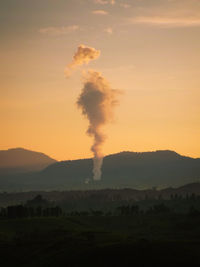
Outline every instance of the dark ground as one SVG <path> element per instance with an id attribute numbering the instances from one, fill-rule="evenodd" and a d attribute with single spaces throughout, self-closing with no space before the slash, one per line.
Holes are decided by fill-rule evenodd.
<path id="1" fill-rule="evenodd" d="M 63 266 L 110 266 L 200 266 L 200 215 L 174 214 L 139 214 L 134 216 L 72 216 L 31 218 L 11 219 L 0 219 L 0 266 L 40 267 Z"/>

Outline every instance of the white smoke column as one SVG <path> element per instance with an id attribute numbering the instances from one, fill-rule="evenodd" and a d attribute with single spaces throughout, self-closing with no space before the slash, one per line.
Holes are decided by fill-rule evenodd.
<path id="1" fill-rule="evenodd" d="M 80 45 L 77 50 L 73 57 L 73 59 L 71 63 L 67 65 L 66 70 L 65 68 L 65 73 L 66 77 L 69 77 L 74 69 L 75 69 L 79 66 L 84 65 L 82 64 L 87 64 L 92 60 L 93 60 L 97 59 L 100 55 L 100 51 L 95 49 L 95 48 L 84 46 L 86 45 Z"/>
<path id="2" fill-rule="evenodd" d="M 89 126 L 87 131 L 88 135 L 93 136 L 94 140 L 91 150 L 94 156 L 93 161 L 93 171 L 94 177 L 93 175 L 94 180 L 101 180 L 101 168 L 103 160 L 103 156 L 101 148 L 105 140 L 105 135 L 103 134 L 102 127 L 113 119 L 113 108 L 118 102 L 116 97 L 119 93 L 119 91 L 111 88 L 109 84 L 105 78 L 98 72 L 90 70 L 84 78 L 84 86 L 80 95 L 77 101 L 78 107 L 82 109 L 83 116 L 86 116 L 89 122 Z"/>

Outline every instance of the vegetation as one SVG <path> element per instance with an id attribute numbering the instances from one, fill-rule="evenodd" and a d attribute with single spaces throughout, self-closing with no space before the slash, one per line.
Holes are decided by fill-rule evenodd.
<path id="1" fill-rule="evenodd" d="M 132 204 L 121 205 L 107 213 L 101 210 L 78 211 L 68 212 L 64 211 L 53 203 L 46 200 L 39 195 L 28 201 L 23 205 L 9 206 L 1 209 L 0 216 L 0 261 L 2 266 L 44 266 L 101 266 L 146 266 L 171 266 L 172 261 L 176 266 L 187 264 L 189 266 L 198 266 L 200 263 L 199 251 L 200 247 L 200 210 L 198 207 L 200 201 L 198 196 L 192 195 L 185 198 L 181 198 L 177 196 L 172 196 L 168 201 L 160 199 L 154 200 L 144 200 L 140 202 Z M 182 204 L 188 203 L 189 208 L 187 212 L 175 212 L 174 205 L 182 202 Z M 146 201 L 152 204 L 148 207 L 144 205 Z M 192 205 L 196 202 L 196 206 Z"/>
<path id="2" fill-rule="evenodd" d="M 135 264 L 138 266 L 160 266 L 170 266 L 171 262 L 177 266 L 185 264 L 189 266 L 193 266 L 200 263 L 199 253 L 200 245 L 199 239 L 200 235 L 200 216 L 195 216 L 171 214 L 159 211 L 157 214 L 135 214 L 113 216 L 107 215 L 101 216 L 97 212 L 89 216 L 84 214 L 55 217 L 35 217 L 12 219 L 1 218 L 0 223 L 0 237 L 1 255 L 0 259 L 2 266 L 11 266 L 11 264 L 18 266 L 89 266 L 131 266 Z"/>

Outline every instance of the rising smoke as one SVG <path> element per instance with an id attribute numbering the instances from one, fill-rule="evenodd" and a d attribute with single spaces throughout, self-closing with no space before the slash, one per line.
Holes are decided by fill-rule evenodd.
<path id="1" fill-rule="evenodd" d="M 87 72 L 89 73 L 83 75 L 83 88 L 77 102 L 78 107 L 82 110 L 82 114 L 87 118 L 89 122 L 89 126 L 87 132 L 89 136 L 93 137 L 93 144 L 91 150 L 94 156 L 93 159 L 93 180 L 101 180 L 101 169 L 103 161 L 102 146 L 105 140 L 105 136 L 103 132 L 103 126 L 107 123 L 113 119 L 113 107 L 118 103 L 117 98 L 119 91 L 115 89 L 112 89 L 106 79 L 98 72 L 91 70 Z M 74 69 L 83 64 L 88 64 L 92 60 L 97 59 L 100 55 L 100 51 L 95 49 L 91 47 L 87 47 L 84 45 L 80 45 L 77 50 L 75 54 L 71 63 L 67 67 L 65 71 L 66 77 L 69 77 Z"/>
<path id="2" fill-rule="evenodd" d="M 80 66 L 84 64 L 88 64 L 91 60 L 93 60 L 97 59 L 100 55 L 100 51 L 95 49 L 95 48 L 84 46 L 86 45 L 80 45 L 77 50 L 73 57 L 73 59 L 71 63 L 67 65 L 66 70 L 65 68 L 65 73 L 66 77 L 70 77 L 73 70 Z"/>
<path id="3" fill-rule="evenodd" d="M 118 103 L 117 98 L 119 91 L 111 88 L 109 84 L 105 78 L 98 72 L 94 71 L 89 71 L 84 78 L 84 85 L 81 93 L 78 99 L 77 103 L 78 107 L 82 109 L 83 116 L 86 116 L 89 122 L 89 126 L 87 132 L 87 134 L 93 137 L 94 141 L 91 150 L 94 156 L 93 161 L 93 171 L 94 177 L 93 175 L 94 180 L 101 180 L 101 168 L 103 161 L 103 156 L 101 148 L 105 140 L 105 136 L 102 128 L 106 123 L 112 120 L 113 116 L 113 107 Z"/>

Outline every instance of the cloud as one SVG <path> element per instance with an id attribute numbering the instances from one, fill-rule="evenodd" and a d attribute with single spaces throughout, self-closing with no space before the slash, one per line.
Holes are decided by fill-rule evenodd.
<path id="1" fill-rule="evenodd" d="M 65 35 L 76 31 L 80 29 L 81 28 L 77 25 L 70 25 L 72 26 L 68 26 L 54 27 L 48 27 L 39 29 L 39 32 L 42 34 L 52 35 L 56 36 L 61 35 Z"/>
<path id="2" fill-rule="evenodd" d="M 93 10 L 92 13 L 98 15 L 106 15 L 109 13 L 107 11 L 103 10 Z"/>
<path id="3" fill-rule="evenodd" d="M 94 3 L 104 5 L 108 4 L 108 1 L 106 0 L 94 0 Z"/>
<path id="4" fill-rule="evenodd" d="M 66 77 L 68 77 L 72 74 L 70 73 L 79 66 L 84 64 L 88 64 L 91 60 L 93 60 L 97 59 L 100 55 L 100 50 L 96 50 L 95 48 L 84 46 L 86 45 L 79 45 L 79 46 L 75 54 L 74 54 L 72 62 L 69 64 L 68 65 L 66 69 L 65 68 L 65 73 Z"/>
<path id="5" fill-rule="evenodd" d="M 120 6 L 124 8 L 126 8 L 126 9 L 131 7 L 131 5 L 126 3 L 120 3 Z"/>
<path id="6" fill-rule="evenodd" d="M 113 29 L 110 27 L 106 28 L 105 27 L 104 32 L 105 32 L 111 35 L 112 33 L 113 35 Z"/>
<path id="7" fill-rule="evenodd" d="M 102 5 L 106 5 L 109 4 L 114 5 L 115 4 L 115 0 L 94 0 L 94 3 Z"/>
<path id="8" fill-rule="evenodd" d="M 133 24 L 140 24 L 152 26 L 163 27 L 169 28 L 184 27 L 195 27 L 200 26 L 200 18 L 184 17 L 171 17 L 149 16 L 137 16 L 139 17 L 130 18 L 128 19 L 128 23 Z"/>

